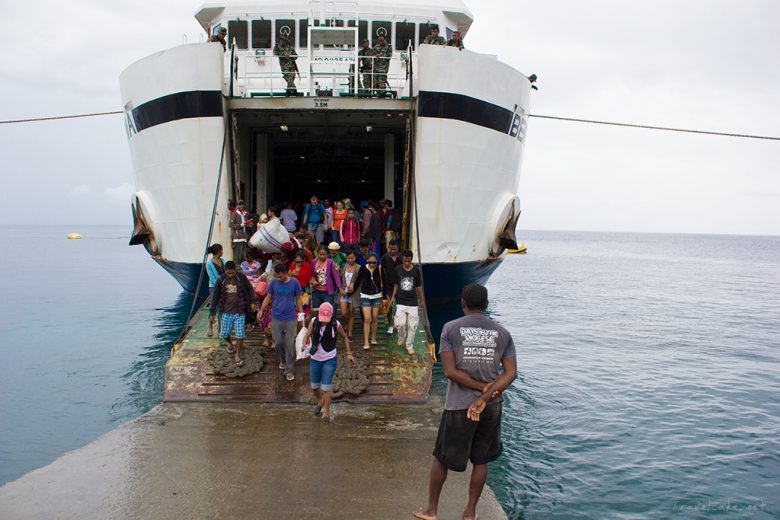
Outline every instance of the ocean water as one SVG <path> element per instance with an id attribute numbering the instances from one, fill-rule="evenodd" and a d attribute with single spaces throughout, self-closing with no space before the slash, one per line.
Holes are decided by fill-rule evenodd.
<path id="1" fill-rule="evenodd" d="M 510 518 L 779 518 L 780 510 L 780 237 L 521 232 L 530 253 L 508 257 L 490 281 L 491 314 L 511 330 L 518 347 L 519 379 L 506 394 L 504 428 L 505 454 L 492 466 L 489 481 Z M 8 291 L 0 303 L 0 483 L 10 481 L 152 408 L 161 401 L 164 363 L 190 309 L 191 300 L 181 295 L 178 285 L 146 256 L 144 249 L 127 247 L 128 227 L 81 228 L 85 241 L 66 241 L 67 228 L 4 228 L 0 236 L 11 248 L 0 262 Z"/>

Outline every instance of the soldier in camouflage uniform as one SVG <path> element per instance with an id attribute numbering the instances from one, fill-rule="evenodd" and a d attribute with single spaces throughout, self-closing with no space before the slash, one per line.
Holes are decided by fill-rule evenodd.
<path id="1" fill-rule="evenodd" d="M 374 71 L 373 84 L 377 95 L 383 97 L 388 87 L 387 80 L 387 73 L 389 69 L 390 62 L 393 52 L 392 47 L 386 43 L 384 36 L 378 36 L 378 39 L 372 50 L 374 58 Z"/>
<path id="2" fill-rule="evenodd" d="M 431 34 L 427 36 L 423 42 L 423 44 L 438 45 L 446 46 L 447 42 L 443 37 L 439 35 L 439 29 L 436 25 L 431 28 Z"/>
<path id="3" fill-rule="evenodd" d="M 287 84 L 286 91 L 286 96 L 297 96 L 297 91 L 295 83 L 295 78 L 297 70 L 296 64 L 297 54 L 295 50 L 290 43 L 289 39 L 285 36 L 279 36 L 276 44 L 273 50 L 273 54 L 279 57 L 279 62 L 283 77 Z"/>
<path id="4" fill-rule="evenodd" d="M 452 39 L 447 42 L 447 46 L 457 47 L 461 52 L 464 48 L 464 46 L 461 34 L 459 31 L 454 31 L 452 35 Z"/>
<path id="5" fill-rule="evenodd" d="M 372 79 L 373 67 L 373 50 L 370 46 L 369 40 L 365 39 L 362 42 L 362 49 L 358 52 L 359 60 L 359 71 L 362 75 L 362 88 L 365 93 L 370 93 L 373 83 Z"/>
<path id="6" fill-rule="evenodd" d="M 227 29 L 222 26 L 218 32 L 209 37 L 209 42 L 216 42 L 220 43 L 223 47 L 223 52 L 226 51 L 226 39 Z"/>

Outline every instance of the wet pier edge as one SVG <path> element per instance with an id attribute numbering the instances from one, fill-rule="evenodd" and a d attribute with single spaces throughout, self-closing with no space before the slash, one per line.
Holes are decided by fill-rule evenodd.
<path id="1" fill-rule="evenodd" d="M 431 454 L 443 405 L 442 395 L 429 396 L 433 364 L 428 353 L 422 328 L 418 329 L 412 356 L 384 332 L 387 322 L 380 316 L 379 344 L 365 352 L 361 347 L 362 320 L 356 320 L 353 353 L 369 361 L 368 388 L 361 394 L 334 401 L 331 424 L 311 415 L 312 394 L 309 385 L 308 360 L 296 362 L 296 381 L 285 381 L 273 347 L 262 347 L 259 329 L 249 335 L 244 346 L 263 357 L 264 366 L 260 373 L 233 379 L 213 375 L 208 354 L 226 348 L 218 338 L 207 337 L 208 307 L 202 307 L 191 320 L 189 332 L 176 345 L 166 367 L 165 403 L 85 446 L 0 488 L 0 519 L 76 519 L 93 518 L 146 519 L 216 518 L 231 519 L 409 519 L 412 511 L 426 503 Z M 441 498 L 440 519 L 460 518 L 467 499 L 469 474 L 451 473 Z M 486 489 L 477 511 L 483 520 L 507 518 L 491 491 Z"/>
<path id="2" fill-rule="evenodd" d="M 333 406 L 334 423 L 327 424 L 312 416 L 307 405 L 192 403 L 166 403 L 48 465 L 0 488 L 0 516 L 5 519 L 74 519 L 95 518 L 160 519 L 175 518 L 296 519 L 314 518 L 409 519 L 412 511 L 426 502 L 431 452 L 442 407 L 441 398 L 435 396 L 425 405 L 373 405 L 338 403 Z M 451 472 L 442 495 L 439 518 L 460 519 L 467 498 L 469 469 L 465 474 Z M 477 509 L 482 520 L 507 518 L 487 486 Z"/>

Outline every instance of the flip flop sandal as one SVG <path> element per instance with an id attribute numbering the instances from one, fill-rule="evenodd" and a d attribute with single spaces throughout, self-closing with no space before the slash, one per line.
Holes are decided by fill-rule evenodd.
<path id="1" fill-rule="evenodd" d="M 242 367 L 244 364 L 245 363 L 243 359 L 242 359 L 235 363 L 237 367 Z"/>
<path id="2" fill-rule="evenodd" d="M 319 405 L 319 404 L 314 406 L 312 412 L 315 416 L 320 414 L 323 407 L 323 405 Z"/>
<path id="3" fill-rule="evenodd" d="M 294 374 L 287 374 L 286 378 L 288 382 L 289 381 L 293 381 L 295 378 Z"/>
<path id="4" fill-rule="evenodd" d="M 230 345 L 227 348 L 227 353 L 230 354 L 235 354 L 236 351 L 234 346 Z"/>
<path id="5" fill-rule="evenodd" d="M 364 345 L 363 348 L 365 350 L 369 350 L 370 348 L 370 346 L 368 345 Z"/>

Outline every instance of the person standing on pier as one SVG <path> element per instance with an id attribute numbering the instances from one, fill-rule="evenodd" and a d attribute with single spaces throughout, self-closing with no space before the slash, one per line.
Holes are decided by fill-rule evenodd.
<path id="1" fill-rule="evenodd" d="M 246 330 L 246 318 L 247 306 L 253 312 L 257 312 L 257 300 L 252 286 L 246 276 L 242 273 L 237 271 L 235 262 L 229 260 L 225 265 L 225 272 L 218 279 L 214 292 L 214 298 L 210 310 L 210 322 L 218 312 L 221 314 L 220 337 L 226 341 L 228 346 L 227 351 L 235 356 L 235 362 L 238 367 L 242 366 L 244 362 L 241 356 Z M 234 327 L 236 340 L 234 344 L 230 338 Z"/>
<path id="2" fill-rule="evenodd" d="M 471 283 L 463 289 L 461 299 L 463 317 L 445 324 L 442 331 L 440 345 L 440 356 L 448 383 L 445 404 L 435 444 L 429 482 L 429 504 L 413 513 L 414 517 L 424 520 L 436 520 L 439 498 L 449 470 L 465 472 L 469 459 L 473 465 L 469 488 L 468 501 L 462 516 L 467 520 L 477 519 L 476 506 L 487 478 L 489 464 L 502 454 L 501 429 L 503 391 L 511 385 L 517 375 L 516 350 L 510 332 L 484 314 L 488 304 L 488 293 L 486 287 Z"/>
<path id="3" fill-rule="evenodd" d="M 412 251 L 408 250 L 402 256 L 402 265 L 395 268 L 394 279 L 394 287 L 391 299 L 391 306 L 394 302 L 396 307 L 394 324 L 398 333 L 397 346 L 403 346 L 405 342 L 408 355 L 414 355 L 414 340 L 419 320 L 419 306 L 424 304 L 424 298 L 421 275 L 418 266 L 412 264 L 413 256 Z"/>
<path id="4" fill-rule="evenodd" d="M 295 377 L 295 351 L 294 344 L 296 333 L 296 306 L 297 308 L 297 322 L 303 323 L 304 317 L 303 309 L 300 297 L 302 293 L 300 285 L 296 279 L 290 277 L 287 265 L 283 261 L 274 265 L 274 280 L 271 281 L 267 290 L 267 295 L 262 304 L 260 311 L 261 316 L 268 304 L 272 306 L 271 330 L 275 347 L 280 359 L 279 369 L 284 371 L 287 380 L 292 381 Z"/>

